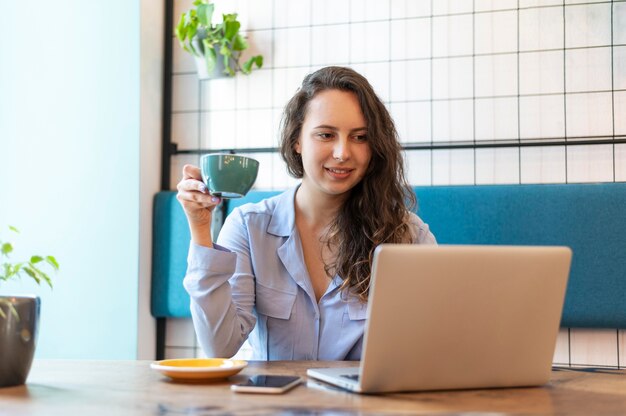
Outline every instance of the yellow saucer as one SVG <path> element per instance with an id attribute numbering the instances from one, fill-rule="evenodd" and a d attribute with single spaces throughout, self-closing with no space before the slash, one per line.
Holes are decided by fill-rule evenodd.
<path id="1" fill-rule="evenodd" d="M 218 358 L 200 359 L 193 358 L 191 359 L 169 359 L 154 362 L 150 364 L 151 368 L 173 379 L 183 381 L 194 381 L 214 379 L 222 379 L 238 373 L 247 366 L 247 362 L 242 360 L 222 359 Z"/>

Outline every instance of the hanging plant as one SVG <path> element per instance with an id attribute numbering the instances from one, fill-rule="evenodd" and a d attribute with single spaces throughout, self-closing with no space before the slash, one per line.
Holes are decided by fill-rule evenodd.
<path id="1" fill-rule="evenodd" d="M 248 48 L 248 43 L 239 32 L 241 25 L 237 18 L 237 13 L 227 14 L 222 14 L 222 22 L 218 24 L 212 24 L 214 5 L 207 0 L 194 0 L 194 8 L 181 15 L 179 22 L 175 29 L 175 34 L 182 48 L 200 61 L 208 74 L 212 74 L 217 68 L 222 68 L 221 72 L 228 76 L 234 76 L 237 70 L 249 75 L 254 66 L 261 68 L 263 64 L 263 55 L 252 56 L 240 66 L 239 60 L 242 52 Z"/>

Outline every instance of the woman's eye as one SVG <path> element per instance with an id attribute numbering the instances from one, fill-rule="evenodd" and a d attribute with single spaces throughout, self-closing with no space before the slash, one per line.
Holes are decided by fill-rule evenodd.
<path id="1" fill-rule="evenodd" d="M 353 136 L 355 140 L 359 142 L 363 142 L 367 141 L 367 136 L 365 135 L 355 135 L 357 136 Z"/>
<path id="2" fill-rule="evenodd" d="M 329 139 L 333 137 L 334 136 L 330 133 L 317 133 L 317 136 L 323 139 Z"/>

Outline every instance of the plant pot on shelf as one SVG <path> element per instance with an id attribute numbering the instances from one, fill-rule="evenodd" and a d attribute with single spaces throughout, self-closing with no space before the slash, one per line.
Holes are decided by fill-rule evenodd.
<path id="1" fill-rule="evenodd" d="M 240 66 L 239 61 L 242 51 L 246 50 L 249 46 L 245 38 L 240 34 L 241 24 L 238 20 L 237 13 L 222 14 L 222 22 L 213 24 L 212 19 L 215 7 L 209 0 L 193 0 L 194 7 L 181 15 L 174 31 L 181 47 L 196 58 L 196 62 L 200 79 L 214 78 L 226 76 L 235 76 L 237 70 L 244 74 L 249 74 L 255 66 L 260 69 L 263 64 L 263 55 L 252 56 Z M 226 58 L 226 68 L 222 67 Z M 209 49 L 208 53 L 204 53 L 205 48 Z"/>
<path id="2" fill-rule="evenodd" d="M 223 57 L 220 53 L 221 48 L 219 44 L 214 44 L 214 49 L 217 59 L 213 69 L 209 72 L 205 55 L 205 49 L 202 41 L 207 35 L 201 31 L 199 31 L 197 36 L 191 42 L 196 51 L 200 52 L 200 56 L 194 55 L 194 58 L 198 76 L 199 79 L 204 80 L 209 79 L 224 78 L 229 76 L 225 71 L 225 65 L 224 67 Z M 229 59 L 229 66 L 233 73 L 236 71 L 236 65 L 235 63 L 236 59 Z M 236 58 L 238 54 L 234 56 Z"/>
<path id="3" fill-rule="evenodd" d="M 0 306 L 6 317 L 0 316 L 0 387 L 14 386 L 24 384 L 28 376 L 34 355 L 39 322 L 40 308 L 40 299 L 36 296 L 0 296 Z M 13 312 L 8 304 L 13 305 Z"/>

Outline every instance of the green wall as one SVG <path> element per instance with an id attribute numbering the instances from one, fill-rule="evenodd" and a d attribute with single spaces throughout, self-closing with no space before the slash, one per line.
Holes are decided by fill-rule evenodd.
<path id="1" fill-rule="evenodd" d="M 5 1 L 0 3 L 0 233 L 6 237 L 6 224 L 12 224 L 21 230 L 16 255 L 38 253 L 55 255 L 61 265 L 53 290 L 38 287 L 29 281 L 0 286 L 0 293 L 38 293 L 42 298 L 42 315 L 36 358 L 134 359 L 137 353 L 137 321 L 139 230 L 139 129 L 140 21 L 139 1 L 116 0 L 105 2 L 62 1 L 37 1 Z"/>

